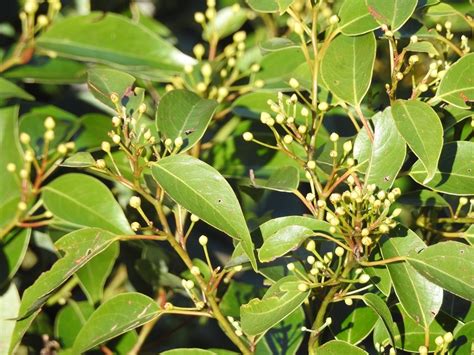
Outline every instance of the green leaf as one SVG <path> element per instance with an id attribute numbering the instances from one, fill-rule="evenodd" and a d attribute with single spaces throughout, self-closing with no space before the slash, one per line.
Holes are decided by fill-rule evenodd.
<path id="1" fill-rule="evenodd" d="M 162 159 L 151 168 L 153 176 L 171 198 L 188 210 L 216 228 L 224 232 L 233 238 L 241 241 L 244 249 L 254 268 L 256 268 L 256 263 L 253 244 L 239 203 L 231 187 L 217 170 L 203 162 L 187 155 L 176 155 Z"/>
<path id="2" fill-rule="evenodd" d="M 140 293 L 132 292 L 118 295 L 105 302 L 91 315 L 76 337 L 73 348 L 76 353 L 82 353 L 92 348 L 97 345 L 147 323 L 160 315 L 160 308 L 154 300 Z"/>
<path id="3" fill-rule="evenodd" d="M 375 36 L 370 33 L 365 35 L 353 37 L 342 35 L 338 35 L 330 44 L 321 62 L 321 76 L 326 85 L 331 92 L 338 97 L 354 106 L 359 106 L 367 92 L 369 88 L 372 77 L 375 58 L 376 46 Z"/>
<path id="4" fill-rule="evenodd" d="M 50 270 L 43 273 L 38 277 L 33 285 L 26 289 L 23 295 L 19 314 L 10 348 L 12 352 L 48 298 L 70 277 L 93 258 L 102 252 L 118 239 L 116 235 L 97 228 L 87 228 L 70 233 L 61 238 L 56 244 L 57 249 L 64 251 L 64 256 L 55 263 Z"/>
<path id="5" fill-rule="evenodd" d="M 471 246 L 474 246 L 474 225 L 471 225 L 466 231 L 463 236 L 468 242 Z"/>
<path id="6" fill-rule="evenodd" d="M 94 12 L 85 16 L 69 17 L 55 23 L 36 40 L 38 48 L 56 53 L 60 56 L 86 61 L 126 66 L 130 68 L 154 68 L 166 73 L 174 73 L 181 70 L 185 64 L 194 64 L 195 61 L 175 48 L 168 42 L 142 25 L 120 15 L 109 12 L 105 13 Z"/>
<path id="7" fill-rule="evenodd" d="M 11 282 L 8 288 L 4 289 L 0 292 L 0 354 L 9 354 L 9 348 L 12 338 L 15 325 L 15 320 L 13 320 L 17 317 L 20 306 L 20 298 L 15 283 Z"/>
<path id="8" fill-rule="evenodd" d="M 422 275 L 435 284 L 457 295 L 470 301 L 474 301 L 474 247 L 457 242 L 451 241 L 434 244 L 418 253 L 411 253 L 408 259 L 408 263 Z"/>
<path id="9" fill-rule="evenodd" d="M 442 79 L 439 85 L 436 97 L 457 107 L 465 109 L 469 109 L 471 107 L 467 104 L 474 101 L 474 81 L 472 73 L 474 70 L 474 53 L 470 53 L 462 57 L 450 67 Z"/>
<path id="10" fill-rule="evenodd" d="M 433 179 L 441 152 L 443 143 L 443 129 L 439 118 L 434 110 L 426 103 L 416 100 L 397 100 L 392 106 L 392 115 L 399 132 L 405 140 L 410 148 L 420 160 L 428 173 L 423 183 L 427 183 Z"/>
<path id="11" fill-rule="evenodd" d="M 91 167 L 95 166 L 95 160 L 90 153 L 86 152 L 78 152 L 71 156 L 66 159 L 61 165 L 67 167 L 80 168 L 84 168 Z"/>
<path id="12" fill-rule="evenodd" d="M 372 31 L 376 29 L 380 26 L 369 11 L 365 0 L 345 0 L 340 9 L 339 14 L 340 21 L 339 26 L 343 34 L 351 36 L 364 34 Z"/>
<path id="13" fill-rule="evenodd" d="M 391 31 L 396 31 L 411 17 L 417 5 L 418 0 L 395 0 L 391 1 L 381 0 L 366 0 L 367 4 L 368 10 L 376 21 L 380 24 L 384 24 L 388 26 Z"/>
<path id="14" fill-rule="evenodd" d="M 272 190 L 283 192 L 292 192 L 298 189 L 299 183 L 299 176 L 300 174 L 298 168 L 291 166 L 285 166 L 276 170 L 271 174 L 269 178 L 264 184 L 260 185 L 257 184 L 256 187 L 260 187 Z"/>
<path id="15" fill-rule="evenodd" d="M 199 141 L 203 136 L 217 108 L 217 101 L 204 99 L 190 91 L 184 90 L 174 90 L 167 93 L 161 98 L 156 115 L 156 124 L 158 131 L 164 135 L 164 137 L 174 140 L 179 137 L 183 138 L 184 143 L 181 148 L 181 152 L 187 151 Z"/>
<path id="16" fill-rule="evenodd" d="M 261 262 L 269 262 L 279 257 L 284 255 L 290 251 L 298 248 L 307 238 L 311 237 L 315 233 L 310 229 L 296 225 L 288 226 L 281 229 L 274 234 L 266 238 L 262 246 L 258 252 L 258 257 Z"/>
<path id="17" fill-rule="evenodd" d="M 314 218 L 301 216 L 287 216 L 285 217 L 276 218 L 268 221 L 259 226 L 259 229 L 262 236 L 264 242 L 270 238 L 281 230 L 287 227 L 294 226 L 298 226 L 306 228 L 316 232 L 324 233 L 330 235 L 330 229 L 331 225 L 329 223 Z"/>
<path id="18" fill-rule="evenodd" d="M 108 132 L 110 131 L 112 126 L 110 116 L 94 113 L 89 113 L 91 114 L 86 114 L 80 117 L 80 123 L 81 123 L 79 135 L 75 140 L 76 149 L 79 150 L 85 149 L 90 150 L 96 150 L 100 148 L 102 142 L 108 136 Z"/>
<path id="19" fill-rule="evenodd" d="M 9 81 L 5 79 L 0 77 L 0 100 L 2 100 L 12 98 L 18 98 L 26 100 L 34 100 L 34 97 L 25 91 L 21 88 Z"/>
<path id="20" fill-rule="evenodd" d="M 7 165 L 11 163 L 15 164 L 17 171 L 21 169 L 23 165 L 23 154 L 18 139 L 18 106 L 10 106 L 12 107 L 0 108 L 0 173 L 0 204 L 0 231 L 13 220 L 17 211 L 17 205 L 20 200 L 21 189 L 19 177 L 14 176 L 18 173 L 11 173 L 6 170 Z"/>
<path id="21" fill-rule="evenodd" d="M 114 243 L 100 254 L 95 257 L 86 265 L 77 272 L 78 277 L 83 290 L 91 304 L 94 304 L 102 300 L 103 296 L 103 289 L 106 281 L 111 272 L 119 253 L 119 247 L 118 243 Z"/>
<path id="22" fill-rule="evenodd" d="M 337 315 L 336 320 L 332 324 L 330 328 L 336 339 L 339 340 L 345 341 L 351 344 L 356 345 L 365 339 L 372 331 L 378 318 L 377 314 L 370 308 L 362 304 L 357 303 L 349 307 L 340 302 L 331 309 L 331 314 Z"/>
<path id="23" fill-rule="evenodd" d="M 80 330 L 94 311 L 94 307 L 86 301 L 76 302 L 72 300 L 69 300 L 68 304 L 60 310 L 55 320 L 54 331 L 55 336 L 60 342 L 63 348 L 69 348 L 73 346 L 76 337 Z"/>
<path id="24" fill-rule="evenodd" d="M 361 168 L 365 173 L 364 184 L 376 184 L 378 188 L 385 190 L 391 188 L 404 162 L 406 154 L 406 146 L 405 142 L 398 131 L 393 119 L 390 108 L 388 108 L 382 113 L 377 113 L 372 119 L 375 127 L 374 132 L 374 142 L 370 141 L 366 130 L 360 130 L 354 144 L 353 154 L 360 165 L 367 160 L 367 164 L 363 164 Z"/>
<path id="25" fill-rule="evenodd" d="M 410 44 L 404 48 L 406 49 L 404 50 L 411 52 L 419 52 L 426 53 L 431 55 L 438 56 L 439 54 L 438 50 L 437 50 L 431 42 L 425 41 L 421 41 L 414 43 L 410 42 Z"/>
<path id="26" fill-rule="evenodd" d="M 217 355 L 217 353 L 213 351 L 203 349 L 193 348 L 178 348 L 176 349 L 168 350 L 160 353 L 160 354 L 165 355 L 178 355 L 182 354 L 191 355 Z"/>
<path id="27" fill-rule="evenodd" d="M 380 297 L 375 294 L 371 293 L 367 293 L 362 296 L 364 301 L 379 317 L 383 323 L 384 326 L 390 337 L 392 346 L 395 343 L 394 338 L 396 331 L 394 328 L 394 322 L 392 316 L 388 307 L 385 301 L 383 301 Z"/>
<path id="28" fill-rule="evenodd" d="M 64 84 L 83 83 L 86 78 L 86 64 L 75 61 L 62 58 L 52 58 L 45 56 L 35 56 L 27 63 L 10 69 L 4 73 L 4 77 L 17 80 L 19 79 L 29 83 L 52 84 Z"/>
<path id="29" fill-rule="evenodd" d="M 338 340 L 333 340 L 326 343 L 317 349 L 317 353 L 321 355 L 338 355 L 342 354 L 349 355 L 367 355 L 368 353 L 362 349 L 344 341 Z"/>
<path id="30" fill-rule="evenodd" d="M 208 22 L 204 29 L 203 34 L 203 38 L 208 41 L 211 37 L 213 35 L 220 39 L 224 38 L 238 31 L 247 20 L 249 15 L 249 13 L 247 9 L 239 7 L 237 8 L 230 6 L 221 9 L 217 11 L 216 15 L 212 20 Z"/>
<path id="31" fill-rule="evenodd" d="M 427 329 L 441 307 L 443 296 L 443 290 L 420 274 L 407 262 L 398 262 L 386 264 L 390 274 L 395 292 L 403 308 L 412 319 L 423 327 Z M 384 259 L 409 255 L 413 251 L 420 250 L 426 247 L 425 243 L 412 231 L 401 227 L 396 227 L 387 238 L 384 238 L 381 250 Z"/>
<path id="32" fill-rule="evenodd" d="M 114 198 L 108 187 L 95 178 L 82 174 L 71 173 L 61 176 L 50 183 L 43 188 L 42 197 L 44 204 L 48 210 L 52 212 L 54 216 L 78 226 L 97 227 L 119 234 L 133 234 L 124 212 Z"/>
<path id="33" fill-rule="evenodd" d="M 305 57 L 300 47 L 295 48 L 289 47 L 291 48 L 286 48 L 272 52 L 264 56 L 260 62 L 261 70 L 255 74 L 255 80 L 263 80 L 265 84 L 265 89 L 282 90 L 290 88 L 288 81 L 292 77 L 295 70 L 300 64 L 305 63 Z"/>
<path id="34" fill-rule="evenodd" d="M 449 346 L 450 354 L 465 355 L 472 355 L 472 339 L 474 339 L 474 320 L 465 324 L 461 327 L 457 329 L 457 330 L 454 334 L 454 340 Z"/>
<path id="35" fill-rule="evenodd" d="M 249 6 L 254 10 L 258 12 L 270 13 L 274 12 L 278 12 L 282 13 L 286 11 L 288 8 L 295 0 L 246 0 Z"/>
<path id="36" fill-rule="evenodd" d="M 470 195 L 474 194 L 474 176 L 473 172 L 474 160 L 474 142 L 459 141 L 445 144 L 441 153 L 437 169 L 433 178 L 429 183 L 425 184 L 424 181 L 427 174 L 426 169 L 420 161 L 416 162 L 411 169 L 410 176 L 419 183 L 424 185 L 429 188 L 436 191 L 454 195 Z"/>
<path id="37" fill-rule="evenodd" d="M 120 98 L 121 104 L 125 106 L 128 101 L 130 93 L 132 91 L 135 81 L 135 77 L 127 73 L 118 70 L 107 68 L 95 68 L 88 71 L 88 76 L 87 83 L 90 90 L 96 99 L 108 106 L 115 109 L 115 105 L 111 100 L 111 95 L 114 94 Z"/>
<path id="38" fill-rule="evenodd" d="M 20 266 L 26 253 L 30 239 L 31 233 L 31 229 L 15 229 L 0 240 L 0 270 L 2 270 L 0 277 L 0 288 L 6 285 L 8 281 L 10 281 L 16 273 Z"/>
<path id="39" fill-rule="evenodd" d="M 244 332 L 249 335 L 257 335 L 265 332 L 277 324 L 288 316 L 300 306 L 309 296 L 310 290 L 303 292 L 298 290 L 298 285 L 302 282 L 294 276 L 289 276 L 281 279 L 268 290 L 262 299 L 253 299 L 247 304 L 241 305 L 241 325 Z"/>

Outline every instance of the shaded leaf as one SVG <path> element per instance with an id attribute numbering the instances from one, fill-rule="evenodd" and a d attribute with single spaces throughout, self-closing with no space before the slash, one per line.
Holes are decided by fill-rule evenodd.
<path id="1" fill-rule="evenodd" d="M 474 247 L 457 242 L 449 241 L 435 244 L 418 253 L 411 253 L 407 261 L 422 275 L 432 282 L 457 295 L 471 301 L 474 301 Z"/>
<path id="2" fill-rule="evenodd" d="M 397 100 L 392 105 L 392 115 L 398 130 L 407 143 L 410 148 L 420 160 L 428 173 L 423 183 L 427 183 L 433 179 L 441 152 L 443 144 L 443 129 L 439 118 L 434 110 L 427 104 L 423 102 L 415 100 Z"/>
<path id="3" fill-rule="evenodd" d="M 370 33 L 361 36 L 351 37 L 343 35 L 339 35 L 331 42 L 324 55 L 321 62 L 321 76 L 326 85 L 331 92 L 338 97 L 354 106 L 359 106 L 367 92 L 371 82 L 376 50 L 376 43 L 374 34 Z"/>
<path id="4" fill-rule="evenodd" d="M 239 203 L 231 187 L 218 171 L 198 159 L 185 155 L 177 155 L 163 158 L 151 168 L 153 176 L 171 198 L 179 204 L 211 225 L 243 243 L 243 247 L 254 268 L 256 267 L 253 244 Z"/>
<path id="5" fill-rule="evenodd" d="M 368 10 L 372 16 L 378 23 L 387 25 L 391 31 L 396 31 L 411 17 L 417 5 L 418 0 L 395 0 L 391 1 L 381 0 L 366 0 Z"/>
<path id="6" fill-rule="evenodd" d="M 86 152 L 78 152 L 71 156 L 66 159 L 61 165 L 67 167 L 81 168 L 85 168 L 95 166 L 95 160 L 90 153 Z"/>
<path id="7" fill-rule="evenodd" d="M 29 244 L 31 233 L 31 229 L 15 229 L 0 240 L 0 270 L 2 271 L 0 274 L 0 289 L 7 284 L 16 273 L 20 266 L 26 253 Z"/>
<path id="8" fill-rule="evenodd" d="M 108 106 L 115 109 L 115 105 L 111 100 L 111 95 L 114 94 L 118 96 L 122 105 L 126 106 L 129 95 L 133 95 L 133 86 L 135 82 L 135 77 L 122 71 L 108 68 L 93 68 L 88 71 L 87 83 L 90 90 L 96 99 Z"/>
<path id="9" fill-rule="evenodd" d="M 287 9 L 295 0 L 246 0 L 249 6 L 254 10 L 258 12 L 263 12 L 268 13 L 277 12 L 284 13 Z"/>
<path id="10" fill-rule="evenodd" d="M 432 180 L 425 184 L 424 181 L 427 175 L 426 169 L 420 161 L 416 162 L 413 166 L 410 172 L 410 176 L 419 183 L 435 191 L 456 195 L 470 195 L 474 194 L 474 175 L 473 171 L 474 161 L 474 142 L 459 141 L 444 144 L 436 171 Z"/>
<path id="11" fill-rule="evenodd" d="M 257 185 L 256 187 L 260 187 L 272 190 L 283 192 L 292 192 L 298 189 L 299 183 L 299 171 L 296 167 L 292 166 L 285 166 L 276 170 L 271 174 L 269 178 L 265 183 L 261 185 Z"/>
<path id="12" fill-rule="evenodd" d="M 0 98 L 1 100 L 13 98 L 18 98 L 26 100 L 34 100 L 34 97 L 13 83 L 1 77 L 0 78 Z"/>
<path id="13" fill-rule="evenodd" d="M 218 38 L 223 38 L 239 30 L 242 26 L 248 19 L 248 10 L 244 8 L 240 7 L 236 7 L 228 6 L 230 7 L 225 7 L 217 11 L 216 16 L 212 20 L 208 22 L 203 32 L 203 38 L 207 40 L 211 39 L 211 35 L 215 35 Z"/>
<path id="14" fill-rule="evenodd" d="M 217 101 L 204 99 L 190 91 L 184 90 L 174 90 L 167 93 L 161 98 L 156 115 L 156 125 L 159 132 L 166 138 L 174 140 L 179 137 L 183 139 L 184 143 L 181 148 L 181 152 L 187 151 L 201 139 L 205 132 L 214 114 L 217 107 Z"/>
<path id="15" fill-rule="evenodd" d="M 407 46 L 405 48 L 406 51 L 413 52 L 420 52 L 425 53 L 436 56 L 440 54 L 439 53 L 438 50 L 434 47 L 432 43 L 427 41 L 418 41 L 420 42 L 412 43 L 412 42 Z"/>
<path id="16" fill-rule="evenodd" d="M 375 294 L 371 293 L 367 293 L 362 296 L 364 301 L 380 318 L 384 326 L 390 337 L 392 345 L 395 344 L 394 337 L 396 332 L 394 328 L 394 322 L 391 315 L 390 310 L 387 305 L 385 301 L 383 301 L 380 297 Z"/>
<path id="17" fill-rule="evenodd" d="M 450 353 L 460 355 L 472 355 L 472 339 L 474 339 L 474 320 L 465 324 L 461 327 L 457 329 L 457 330 L 454 334 L 454 341 L 449 345 Z"/>
<path id="18" fill-rule="evenodd" d="M 338 315 L 335 321 L 333 317 L 333 322 L 331 326 L 331 330 L 337 340 L 345 341 L 351 344 L 356 345 L 365 339 L 372 331 L 378 318 L 377 314 L 370 308 L 362 304 L 357 303 L 349 307 L 340 302 L 331 309 L 331 314 Z"/>
<path id="19" fill-rule="evenodd" d="M 406 204 L 415 206 L 426 207 L 449 207 L 449 203 L 441 196 L 437 193 L 433 191 L 427 190 L 416 190 L 418 191 L 413 191 L 402 195 L 397 199 L 397 203 Z"/>
<path id="20" fill-rule="evenodd" d="M 13 335 L 15 324 L 15 320 L 13 320 L 17 317 L 20 307 L 20 297 L 17 288 L 14 283 L 10 283 L 9 288 L 3 289 L 0 293 L 0 354 L 9 354 L 9 348 Z"/>
<path id="21" fill-rule="evenodd" d="M 160 315 L 160 308 L 154 300 L 140 293 L 131 292 L 129 293 L 121 294 L 114 297 L 102 304 L 89 318 L 80 331 L 75 340 L 73 348 L 78 353 L 82 353 L 104 342 L 128 331 L 136 328 L 152 320 Z"/>
<path id="22" fill-rule="evenodd" d="M 61 309 L 55 319 L 54 332 L 55 336 L 64 348 L 68 348 L 72 347 L 77 335 L 90 316 L 94 311 L 94 307 L 85 301 L 77 302 L 70 300 L 67 305 L 62 308 Z"/>

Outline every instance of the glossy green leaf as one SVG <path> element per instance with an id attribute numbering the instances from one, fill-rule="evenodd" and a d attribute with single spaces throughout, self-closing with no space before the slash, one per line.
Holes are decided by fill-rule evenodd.
<path id="1" fill-rule="evenodd" d="M 383 301 L 380 297 L 375 294 L 371 293 L 367 293 L 362 296 L 364 301 L 379 317 L 383 323 L 384 326 L 389 335 L 391 340 L 391 344 L 395 344 L 394 337 L 396 332 L 394 328 L 394 322 L 391 315 L 390 310 L 387 305 L 385 301 Z"/>
<path id="2" fill-rule="evenodd" d="M 196 144 L 203 136 L 217 108 L 217 101 L 204 99 L 190 91 L 184 90 L 174 90 L 165 94 L 161 99 L 157 110 L 156 119 L 157 130 L 166 138 L 174 140 L 179 137 L 183 138 L 184 143 L 181 148 L 181 151 L 186 151 Z"/>
<path id="3" fill-rule="evenodd" d="M 18 80 L 18 79 L 28 83 L 55 84 L 64 84 L 83 83 L 86 79 L 86 65 L 77 61 L 61 58 L 52 58 L 45 56 L 35 56 L 28 63 L 23 65 L 14 67 L 5 72 L 4 76 L 7 78 Z"/>
<path id="4" fill-rule="evenodd" d="M 474 302 L 474 247 L 457 242 L 451 241 L 434 244 L 418 253 L 411 253 L 408 259 L 409 264 L 428 280 L 459 296 Z"/>
<path id="5" fill-rule="evenodd" d="M 281 279 L 268 290 L 262 299 L 253 299 L 247 304 L 241 305 L 241 325 L 244 332 L 249 335 L 257 335 L 265 332 L 280 322 L 297 309 L 305 300 L 309 296 L 310 290 L 303 292 L 298 289 L 298 285 L 302 282 L 294 276 L 289 276 Z"/>
<path id="6" fill-rule="evenodd" d="M 376 46 L 375 36 L 370 33 L 362 36 L 351 37 L 343 35 L 338 35 L 330 44 L 321 62 L 321 76 L 327 87 L 334 95 L 354 106 L 359 106 L 367 92 L 371 81 L 375 58 Z"/>
<path id="7" fill-rule="evenodd" d="M 219 38 L 224 38 L 238 31 L 243 25 L 247 21 L 249 13 L 247 9 L 240 7 L 234 7 L 230 6 L 221 9 L 217 11 L 216 16 L 212 20 L 208 22 L 203 32 L 203 39 L 209 40 L 212 34 Z"/>
<path id="8" fill-rule="evenodd" d="M 31 229 L 15 229 L 0 240 L 0 289 L 7 284 L 7 282 L 11 280 L 21 265 L 29 244 L 31 233 Z"/>
<path id="9" fill-rule="evenodd" d="M 80 117 L 80 127 L 78 136 L 75 140 L 76 149 L 79 150 L 87 149 L 88 150 L 97 150 L 101 147 L 101 142 L 108 137 L 108 133 L 111 129 L 112 126 L 110 116 L 94 113 L 89 113 L 91 114 L 86 114 Z"/>
<path id="10" fill-rule="evenodd" d="M 474 101 L 474 79 L 472 74 L 474 71 L 474 53 L 470 53 L 462 57 L 450 67 L 442 79 L 439 85 L 436 97 L 457 107 L 465 109 L 469 109 L 471 107 L 468 105 Z"/>
<path id="11" fill-rule="evenodd" d="M 413 320 L 403 309 L 400 305 L 396 305 L 392 311 L 397 313 L 397 319 L 393 324 L 395 332 L 394 341 L 395 339 L 395 347 L 411 353 L 418 353 L 419 346 L 425 342 L 425 330 L 423 326 Z M 429 343 L 430 349 L 436 349 L 435 341 L 436 337 L 443 336 L 446 332 L 446 327 L 453 321 L 449 319 L 439 319 L 441 314 L 429 325 Z M 384 346 L 388 345 L 390 341 L 390 338 L 381 320 L 379 320 L 374 329 L 373 340 Z"/>
<path id="12" fill-rule="evenodd" d="M 23 154 L 18 139 L 19 134 L 18 129 L 18 106 L 11 106 L 13 107 L 0 108 L 0 172 L 0 186 L 2 187 L 0 190 L 0 230 L 10 223 L 15 216 L 17 209 L 17 205 L 20 200 L 20 180 L 14 174 L 7 171 L 6 168 L 9 163 L 15 164 L 18 170 L 22 168 L 23 160 Z"/>
<path id="13" fill-rule="evenodd" d="M 472 355 L 472 344 L 474 337 L 474 320 L 465 324 L 457 330 L 454 334 L 454 340 L 449 346 L 450 354 L 463 355 Z"/>
<path id="14" fill-rule="evenodd" d="M 67 158 L 61 165 L 66 167 L 81 168 L 85 168 L 95 166 L 95 160 L 90 153 L 86 152 L 78 152 Z"/>
<path id="15" fill-rule="evenodd" d="M 351 344 L 356 345 L 365 339 L 372 331 L 378 318 L 377 314 L 370 308 L 360 303 L 356 303 L 352 306 L 349 307 L 340 302 L 331 309 L 331 314 L 341 318 L 340 320 L 333 318 L 333 322 L 330 328 L 336 339 L 339 340 L 345 341 Z"/>
<path id="16" fill-rule="evenodd" d="M 431 42 L 425 41 L 418 41 L 420 42 L 412 43 L 412 42 L 407 46 L 405 48 L 406 51 L 413 52 L 417 52 L 426 53 L 430 55 L 438 56 L 439 54 L 438 50 L 437 50 Z"/>
<path id="17" fill-rule="evenodd" d="M 133 86 L 135 81 L 135 77 L 122 71 L 108 68 L 95 68 L 88 71 L 88 76 L 87 83 L 90 90 L 96 99 L 108 106 L 115 109 L 115 105 L 111 100 L 111 95 L 114 94 L 120 98 L 121 104 L 125 106 L 128 100 L 130 95 L 133 95 Z"/>
<path id="18" fill-rule="evenodd" d="M 104 342 L 128 331 L 136 328 L 152 320 L 160 315 L 160 308 L 154 300 L 140 293 L 131 292 L 129 293 L 121 294 L 114 297 L 102 304 L 89 318 L 76 337 L 74 344 L 74 350 L 78 353 L 82 353 Z"/>
<path id="19" fill-rule="evenodd" d="M 96 227 L 119 234 L 133 234 L 124 212 L 114 198 L 108 187 L 95 178 L 82 174 L 73 173 L 64 175 L 56 179 L 43 188 L 42 196 L 44 204 L 48 210 L 52 212 L 54 216 L 71 223 L 79 226 Z"/>
<path id="20" fill-rule="evenodd" d="M 256 297 L 263 296 L 263 291 L 255 288 L 252 284 L 237 281 L 233 280 L 230 284 L 226 291 L 222 297 L 220 303 L 220 307 L 222 311 L 225 316 L 230 316 L 236 318 L 240 318 L 240 306 L 243 304 L 248 303 L 251 299 Z"/>
<path id="21" fill-rule="evenodd" d="M 298 189 L 300 172 L 296 167 L 292 166 L 285 166 L 276 170 L 271 174 L 269 178 L 264 184 L 260 185 L 257 184 L 257 187 L 260 187 L 272 190 L 283 192 L 292 192 Z"/>
<path id="22" fill-rule="evenodd" d="M 13 83 L 1 77 L 0 78 L 0 99 L 2 100 L 12 98 L 18 98 L 26 100 L 34 100 L 34 97 Z"/>
<path id="23" fill-rule="evenodd" d="M 160 353 L 160 354 L 165 355 L 178 355 L 182 354 L 191 355 L 218 355 L 216 352 L 208 350 L 195 348 L 175 348 L 177 349 L 168 350 Z"/>
<path id="24" fill-rule="evenodd" d="M 330 229 L 331 225 L 324 221 L 309 217 L 299 216 L 288 216 L 284 217 L 276 218 L 268 221 L 259 226 L 259 230 L 263 238 L 264 242 L 270 238 L 281 230 L 287 227 L 294 226 L 298 226 L 306 228 L 316 232 L 330 234 Z"/>
<path id="25" fill-rule="evenodd" d="M 163 72 L 178 72 L 185 64 L 194 64 L 194 60 L 176 49 L 168 42 L 142 25 L 120 15 L 109 12 L 105 13 L 94 12 L 85 16 L 70 17 L 57 22 L 37 39 L 37 46 L 41 49 L 52 51 L 64 57 L 87 61 L 118 65 L 123 66 L 158 69 Z"/>
<path id="26" fill-rule="evenodd" d="M 417 5 L 418 0 L 395 0 L 391 1 L 381 0 L 366 0 L 368 10 L 372 16 L 378 23 L 387 25 L 391 31 L 396 31 L 411 17 Z"/>
<path id="27" fill-rule="evenodd" d="M 435 175 L 443 144 L 443 129 L 439 118 L 435 111 L 427 104 L 423 102 L 415 100 L 397 100 L 392 106 L 392 115 L 398 130 L 407 143 L 410 148 L 420 160 L 428 173 L 423 183 L 428 183 Z"/>
<path id="28" fill-rule="evenodd" d="M 457 142 L 451 142 L 444 145 L 434 177 L 429 183 L 425 184 L 424 181 L 427 175 L 426 169 L 420 161 L 416 162 L 411 169 L 410 176 L 416 181 L 435 191 L 456 195 L 470 195 L 474 194 L 474 175 L 473 171 L 474 161 L 474 142 L 459 141 Z"/>
<path id="29" fill-rule="evenodd" d="M 441 307 L 443 296 L 443 292 L 442 288 L 429 281 L 415 270 L 408 262 L 397 262 L 386 264 L 390 274 L 395 292 L 403 308 L 416 323 L 420 324 L 423 328 L 428 328 Z M 384 259 L 395 257 L 406 256 L 414 251 L 418 251 L 426 247 L 425 243 L 412 231 L 401 227 L 396 227 L 384 241 L 381 248 Z"/>
<path id="30" fill-rule="evenodd" d="M 298 44 L 297 44 L 290 39 L 282 37 L 275 37 L 267 40 L 259 45 L 261 50 L 264 54 L 271 52 L 272 52 L 291 47 L 294 48 L 298 47 Z"/>
<path id="31" fill-rule="evenodd" d="M 17 317 L 20 307 L 20 297 L 17 288 L 14 283 L 10 283 L 9 287 L 5 288 L 0 291 L 0 351 L 1 354 L 9 354 L 9 348 L 13 333 L 15 325 L 15 320 L 13 320 Z"/>
<path id="32" fill-rule="evenodd" d="M 282 13 L 286 11 L 289 6 L 295 1 L 293 0 L 246 0 L 249 6 L 254 10 L 258 12 L 270 13 L 274 12 L 278 12 Z"/>
<path id="33" fill-rule="evenodd" d="M 38 277 L 33 285 L 26 289 L 23 295 L 19 314 L 10 348 L 10 352 L 15 348 L 48 298 L 70 277 L 93 258 L 102 252 L 118 239 L 116 235 L 97 228 L 87 228 L 70 233 L 60 239 L 56 244 L 56 248 L 64 253 L 64 256 L 57 261 L 49 270 L 43 273 Z"/>
<path id="34" fill-rule="evenodd" d="M 371 119 L 374 123 L 374 141 L 370 142 L 366 130 L 360 130 L 354 145 L 353 153 L 359 164 L 364 164 L 360 167 L 365 173 L 364 184 L 375 184 L 380 189 L 389 189 L 393 184 L 404 162 L 406 154 L 406 146 L 405 142 L 398 131 L 393 119 L 390 108 L 388 108 L 382 113 L 377 114 Z"/>
<path id="35" fill-rule="evenodd" d="M 85 301 L 78 302 L 70 301 L 66 306 L 61 309 L 55 319 L 54 332 L 55 336 L 64 348 L 69 348 L 73 346 L 76 337 L 80 330 L 94 311 L 94 307 L 89 303 Z"/>
<path id="36" fill-rule="evenodd" d="M 392 286 L 391 280 L 389 272 L 385 266 L 379 266 L 377 267 L 368 267 L 364 268 L 365 273 L 366 273 L 371 277 L 371 281 L 387 298 L 390 294 Z M 377 259 L 381 260 L 381 257 Z"/>
<path id="37" fill-rule="evenodd" d="M 80 281 L 81 286 L 88 299 L 91 304 L 95 304 L 102 300 L 103 296 L 103 291 L 105 283 L 112 270 L 112 269 L 119 254 L 119 247 L 118 243 L 114 243 L 100 254 L 94 258 L 76 273 L 76 274 Z"/>
<path id="38" fill-rule="evenodd" d="M 317 353 L 323 355 L 338 355 L 342 354 L 349 355 L 367 355 L 368 353 L 364 350 L 358 347 L 344 341 L 338 340 L 332 340 L 322 345 L 322 346 L 317 349 Z"/>
<path id="39" fill-rule="evenodd" d="M 474 117 L 474 113 L 470 110 L 466 110 L 452 105 L 446 105 L 443 109 L 443 126 L 445 132 L 459 123 L 468 118 Z"/>
<path id="40" fill-rule="evenodd" d="M 286 254 L 290 251 L 297 249 L 303 242 L 314 234 L 313 230 L 297 225 L 288 226 L 281 229 L 274 234 L 266 238 L 262 246 L 258 252 L 258 257 L 261 262 L 268 262 Z"/>
<path id="41" fill-rule="evenodd" d="M 176 155 L 162 159 L 151 168 L 153 176 L 171 198 L 179 204 L 211 225 L 243 243 L 243 247 L 254 268 L 256 268 L 253 243 L 238 201 L 231 187 L 217 170 L 203 162 L 187 155 Z"/>
<path id="42" fill-rule="evenodd" d="M 463 236 L 468 242 L 471 246 L 474 246 L 474 225 L 471 225 L 466 231 L 463 235 Z"/>
<path id="43" fill-rule="evenodd" d="M 339 26 L 343 34 L 351 36 L 364 34 L 372 31 L 376 29 L 380 26 L 369 11 L 365 0 L 345 0 L 340 9 L 339 14 L 340 22 Z"/>

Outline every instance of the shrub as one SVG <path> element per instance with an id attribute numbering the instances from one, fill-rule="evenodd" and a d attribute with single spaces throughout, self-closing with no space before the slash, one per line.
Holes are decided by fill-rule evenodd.
<path id="1" fill-rule="evenodd" d="M 15 41 L 10 24 L 2 27 L 5 36 L 0 67 L 0 285 L 0 353 L 109 353 L 280 354 L 448 353 L 467 354 L 472 350 L 474 283 L 474 204 L 473 85 L 474 57 L 469 48 L 473 21 L 469 2 L 358 0 L 337 1 L 263 0 L 208 2 L 202 11 L 179 9 L 187 19 L 174 24 L 199 30 L 199 37 L 176 38 L 173 32 L 153 18 L 153 9 L 134 2 L 113 12 L 89 11 L 86 1 L 61 8 L 60 0 L 25 0 L 19 11 L 21 30 Z M 196 41 L 187 54 L 179 50 Z"/>

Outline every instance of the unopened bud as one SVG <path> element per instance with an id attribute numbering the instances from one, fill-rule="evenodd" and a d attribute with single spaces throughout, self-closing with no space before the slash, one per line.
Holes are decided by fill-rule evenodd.
<path id="1" fill-rule="evenodd" d="M 203 246 L 207 245 L 208 241 L 208 240 L 207 236 L 203 235 L 202 234 L 199 238 L 199 243 L 202 247 Z"/>
<path id="2" fill-rule="evenodd" d="M 136 196 L 132 196 L 130 199 L 129 203 L 131 207 L 136 208 L 134 209 L 139 209 L 141 205 L 141 201 L 140 197 Z"/>

